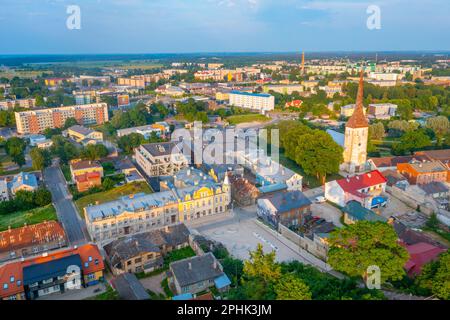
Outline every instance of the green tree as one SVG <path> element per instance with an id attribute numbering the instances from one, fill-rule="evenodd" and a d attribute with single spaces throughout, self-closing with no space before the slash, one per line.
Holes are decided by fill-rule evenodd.
<path id="1" fill-rule="evenodd" d="M 21 166 L 25 164 L 25 160 L 24 153 L 26 145 L 25 141 L 22 139 L 17 137 L 13 137 L 9 139 L 8 139 L 5 145 L 5 148 L 8 155 L 11 156 L 12 160 L 17 164 Z"/>
<path id="2" fill-rule="evenodd" d="M 42 170 L 47 167 L 51 164 L 51 157 L 50 153 L 46 150 L 44 150 L 36 147 L 32 149 L 31 148 L 30 154 L 31 160 L 32 158 L 32 163 L 33 169 L 38 170 Z"/>
<path id="3" fill-rule="evenodd" d="M 448 134 L 450 131 L 450 123 L 447 117 L 443 116 L 438 116 L 436 117 L 432 117 L 426 120 L 426 127 L 432 129 L 435 134 L 437 139 L 438 145 L 442 145 L 443 140 L 444 136 Z"/>
<path id="4" fill-rule="evenodd" d="M 131 134 L 124 136 L 120 137 L 118 140 L 118 144 L 119 148 L 123 150 L 126 154 L 131 154 L 135 148 L 139 147 L 139 146 L 145 142 L 145 140 L 144 136 L 138 133 L 131 133 Z"/>
<path id="5" fill-rule="evenodd" d="M 407 152 L 413 152 L 424 148 L 430 146 L 432 142 L 428 135 L 426 135 L 422 129 L 417 131 L 411 131 L 406 133 L 401 137 L 400 142 L 393 145 L 392 149 L 395 154 L 399 155 L 404 154 Z"/>
<path id="6" fill-rule="evenodd" d="M 101 144 L 96 144 L 94 145 L 88 145 L 81 153 L 81 157 L 85 159 L 93 160 L 97 160 L 101 159 L 105 157 L 109 154 L 109 152 L 105 145 Z"/>
<path id="7" fill-rule="evenodd" d="M 383 123 L 379 122 L 369 126 L 369 137 L 370 139 L 381 140 L 385 135 L 385 129 Z"/>
<path id="8" fill-rule="evenodd" d="M 48 205 L 51 203 L 52 203 L 52 197 L 50 191 L 44 188 L 39 188 L 39 189 L 35 191 L 34 195 L 33 200 L 36 206 L 41 207 Z"/>
<path id="9" fill-rule="evenodd" d="M 111 179 L 112 178 L 106 177 L 103 182 L 102 185 L 105 190 L 109 190 L 113 188 L 114 188 L 115 184 L 115 182 Z"/>
<path id="10" fill-rule="evenodd" d="M 398 238 L 392 226 L 386 223 L 379 222 L 360 221 L 347 227 L 332 232 L 329 242 L 330 246 L 328 257 L 328 262 L 334 269 L 345 273 L 353 277 L 359 277 L 366 278 L 368 266 L 378 266 L 381 271 L 381 281 L 384 282 L 388 280 L 398 280 L 402 278 L 405 273 L 403 267 L 409 258 L 408 251 L 398 244 Z"/>
<path id="11" fill-rule="evenodd" d="M 63 128 L 64 130 L 75 125 L 78 125 L 79 124 L 77 120 L 75 118 L 71 117 L 70 117 L 68 118 L 67 118 L 64 124 Z"/>
<path id="12" fill-rule="evenodd" d="M 292 274 L 284 274 L 280 279 L 274 287 L 276 295 L 276 300 L 311 300 L 312 296 L 309 287 L 299 278 Z"/>
<path id="13" fill-rule="evenodd" d="M 427 264 L 423 267 L 422 272 L 416 279 L 416 284 L 420 287 L 428 290 L 439 298 L 446 300 L 450 300 L 450 252 L 448 251 L 441 255 L 437 261 L 433 261 Z"/>
<path id="14" fill-rule="evenodd" d="M 316 130 L 309 134 L 304 134 L 297 139 L 297 145 L 294 158 L 297 163 L 302 167 L 306 174 L 315 175 L 317 179 L 325 183 L 327 174 L 337 173 L 339 170 L 339 166 L 343 160 L 343 148 L 336 143 L 326 132 L 320 130 Z"/>
<path id="15" fill-rule="evenodd" d="M 250 252 L 250 259 L 245 261 L 243 270 L 245 275 L 248 277 L 257 277 L 263 279 L 264 282 L 274 282 L 280 278 L 281 274 L 280 266 L 275 262 L 276 256 L 275 251 L 265 254 L 263 248 L 261 244 L 258 244 L 256 250 Z"/>

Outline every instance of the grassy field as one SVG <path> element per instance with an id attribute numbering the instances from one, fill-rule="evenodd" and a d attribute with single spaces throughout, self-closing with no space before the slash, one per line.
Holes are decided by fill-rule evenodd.
<path id="1" fill-rule="evenodd" d="M 0 215 L 0 231 L 8 230 L 8 226 L 11 226 L 11 228 L 16 228 L 24 226 L 24 222 L 28 225 L 36 224 L 41 222 L 48 221 L 57 220 L 56 210 L 54 208 L 52 204 L 47 206 L 27 211 L 17 212 L 9 214 Z"/>
<path id="2" fill-rule="evenodd" d="M 270 121 L 270 118 L 260 114 L 246 114 L 244 115 L 236 115 L 228 117 L 227 120 L 228 121 L 230 125 L 234 125 L 242 123 L 257 122 L 266 122 Z"/>
<path id="3" fill-rule="evenodd" d="M 81 216 L 84 208 L 91 204 L 95 204 L 97 200 L 99 203 L 103 203 L 115 200 L 123 196 L 139 193 L 144 193 L 148 194 L 152 192 L 150 188 L 146 182 L 136 182 L 138 183 L 127 184 L 123 186 L 119 187 L 103 192 L 92 194 L 81 198 L 75 201 L 75 203 Z"/>

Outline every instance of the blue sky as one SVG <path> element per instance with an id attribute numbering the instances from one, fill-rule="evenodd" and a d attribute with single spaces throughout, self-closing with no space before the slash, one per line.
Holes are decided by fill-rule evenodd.
<path id="1" fill-rule="evenodd" d="M 370 51 L 393 50 L 450 50 L 450 0 L 382 0 L 378 1 L 352 0 L 275 0 L 0 0 L 0 54 L 105 53 L 153 53 L 279 51 L 343 51 L 366 50 Z M 79 5 L 81 9 L 81 30 L 70 30 L 66 28 L 66 9 L 67 5 Z M 369 5 L 378 5 L 381 10 L 381 30 L 370 30 L 365 26 L 368 15 L 365 11 Z"/>

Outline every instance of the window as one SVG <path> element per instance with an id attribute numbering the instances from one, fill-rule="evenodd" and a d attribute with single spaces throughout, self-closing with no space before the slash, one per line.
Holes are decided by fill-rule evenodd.
<path id="1" fill-rule="evenodd" d="M 93 258 L 92 260 L 92 256 L 89 256 L 88 259 L 89 262 L 92 262 Z"/>
<path id="2" fill-rule="evenodd" d="M 99 264 L 99 260 L 97 259 L 95 259 L 95 265 L 98 265 Z"/>
<path id="3" fill-rule="evenodd" d="M 6 283 L 4 283 L 3 288 L 5 290 L 9 289 L 8 288 L 8 284 Z"/>
<path id="4" fill-rule="evenodd" d="M 85 268 L 88 268 L 89 264 L 89 262 L 85 262 L 84 265 Z"/>
<path id="5" fill-rule="evenodd" d="M 16 283 L 19 288 L 21 285 L 21 280 L 17 280 L 17 283 Z"/>
<path id="6" fill-rule="evenodd" d="M 13 283 L 14 283 L 15 279 L 14 276 L 11 276 L 10 278 L 10 282 Z"/>

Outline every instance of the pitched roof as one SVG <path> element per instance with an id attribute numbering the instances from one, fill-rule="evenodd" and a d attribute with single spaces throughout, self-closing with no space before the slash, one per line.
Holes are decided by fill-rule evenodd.
<path id="1" fill-rule="evenodd" d="M 260 199 L 266 199 L 271 202 L 273 206 L 277 209 L 278 213 L 281 213 L 289 211 L 293 209 L 299 208 L 311 205 L 311 201 L 300 191 L 296 190 L 295 191 L 281 192 L 276 193 L 270 196 L 262 198 Z"/>
<path id="2" fill-rule="evenodd" d="M 93 244 L 87 244 L 82 246 L 52 252 L 47 255 L 35 257 L 22 261 L 17 261 L 5 264 L 0 267 L 0 297 L 7 297 L 24 291 L 23 285 L 24 277 L 23 268 L 34 265 L 45 264 L 51 261 L 56 261 L 71 256 L 79 256 L 82 263 L 82 268 L 84 275 L 93 273 L 104 269 L 104 265 L 102 257 L 97 246 Z M 4 284 L 8 285 L 8 289 L 4 289 Z M 51 273 L 51 268 L 49 269 Z"/>
<path id="3" fill-rule="evenodd" d="M 87 172 L 89 173 L 80 174 L 82 175 L 77 175 L 75 178 L 76 182 L 79 183 L 87 182 L 94 179 L 98 179 L 102 177 L 101 176 L 99 172 Z"/>
<path id="4" fill-rule="evenodd" d="M 421 242 L 416 244 L 411 245 L 407 245 L 406 248 L 410 256 L 409 261 L 405 264 L 405 268 L 409 275 L 415 275 L 420 274 L 423 266 L 428 263 L 437 259 L 440 254 L 447 250 L 432 245 L 428 243 Z"/>
<path id="5" fill-rule="evenodd" d="M 446 172 L 447 170 L 445 166 L 439 161 L 433 161 L 431 162 L 409 163 L 405 165 L 407 165 L 412 169 L 418 173 L 423 173 L 442 172 Z"/>
<path id="6" fill-rule="evenodd" d="M 434 160 L 438 160 L 443 162 L 446 163 L 450 161 L 450 149 L 444 149 L 442 150 L 431 150 L 415 152 L 415 155 L 424 155 Z"/>
<path id="7" fill-rule="evenodd" d="M 364 207 L 358 202 L 356 201 L 351 201 L 347 203 L 347 204 L 343 209 L 343 211 L 352 217 L 356 220 L 361 221 L 361 220 L 368 221 L 378 221 L 385 222 L 388 220 L 387 219 Z"/>
<path id="8" fill-rule="evenodd" d="M 362 68 L 361 72 L 360 77 L 357 97 L 356 102 L 356 106 L 354 111 L 352 115 L 346 125 L 346 127 L 351 128 L 364 128 L 368 127 L 368 122 L 366 117 L 364 113 L 363 101 L 364 95 L 363 97 L 364 75 L 364 71 Z"/>
<path id="9" fill-rule="evenodd" d="M 180 285 L 182 287 L 193 284 L 203 281 L 208 280 L 214 280 L 218 278 L 224 274 L 220 267 L 219 263 L 211 252 L 210 252 L 201 256 L 197 256 L 177 261 L 170 264 L 170 269 Z"/>
<path id="10" fill-rule="evenodd" d="M 174 149 L 179 153 L 181 153 L 178 146 L 177 147 L 177 143 L 173 142 L 163 142 L 159 143 L 156 143 L 144 144 L 141 146 L 151 154 L 151 155 L 156 156 L 164 156 L 169 155 L 173 153 L 172 150 Z"/>
<path id="11" fill-rule="evenodd" d="M 91 168 L 95 168 L 102 167 L 100 163 L 98 161 L 84 160 L 72 160 L 70 164 L 71 169 L 74 170 L 79 170 Z"/>
<path id="12" fill-rule="evenodd" d="M 14 176 L 12 181 L 10 183 L 10 189 L 14 190 L 19 187 L 23 185 L 25 185 L 29 186 L 33 188 L 37 188 L 38 184 L 36 176 L 33 173 L 21 172 L 20 173 Z"/>
<path id="13" fill-rule="evenodd" d="M 90 134 L 94 132 L 95 131 L 91 129 L 80 125 L 75 125 L 70 127 L 67 129 L 75 132 L 81 135 L 83 135 L 85 136 Z"/>
<path id="14" fill-rule="evenodd" d="M 450 192 L 449 191 L 449 188 L 444 184 L 441 182 L 433 182 L 431 183 L 418 185 L 419 187 L 420 188 L 426 192 L 426 194 L 446 193 Z"/>
<path id="15" fill-rule="evenodd" d="M 114 287 L 118 292 L 120 297 L 125 300 L 149 300 L 150 298 L 149 294 L 147 293 L 145 289 L 135 275 L 130 273 L 125 273 L 120 275 L 113 280 Z"/>
<path id="16" fill-rule="evenodd" d="M 339 185 L 344 191 L 349 193 L 361 195 L 359 194 L 359 190 L 373 186 L 385 183 L 387 182 L 386 178 L 382 175 L 380 171 L 375 170 L 370 172 L 339 180 L 336 181 Z"/>
<path id="17" fill-rule="evenodd" d="M 416 155 L 412 156 L 395 156 L 391 157 L 373 158 L 368 159 L 370 160 L 374 163 L 377 168 L 391 167 L 395 167 L 397 164 L 402 163 L 408 163 L 412 161 L 427 161 L 431 160 L 425 155 Z"/>
<path id="18" fill-rule="evenodd" d="M 60 240 L 62 244 L 66 242 L 66 236 L 64 230 L 58 221 L 49 221 L 41 223 L 22 227 L 0 232 L 0 253 L 19 249 Z"/>

